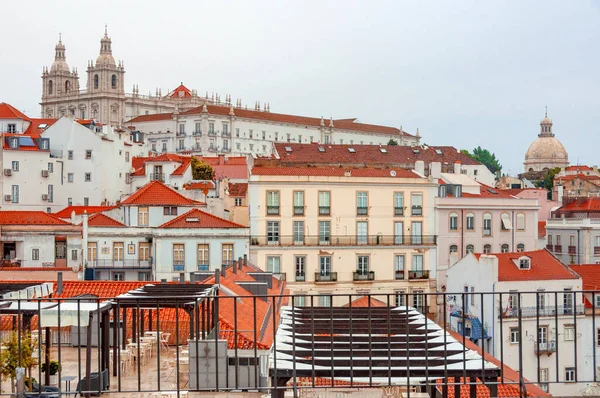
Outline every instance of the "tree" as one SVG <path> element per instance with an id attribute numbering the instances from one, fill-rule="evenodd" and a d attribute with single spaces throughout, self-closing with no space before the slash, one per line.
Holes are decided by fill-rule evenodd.
<path id="1" fill-rule="evenodd" d="M 201 161 L 197 158 L 193 157 L 191 161 L 193 180 L 214 180 L 214 170 L 210 165 L 205 162 Z"/>
<path id="2" fill-rule="evenodd" d="M 397 141 L 392 138 L 390 138 L 390 139 L 387 144 L 387 145 L 392 146 L 399 146 L 398 141 Z"/>
<path id="3" fill-rule="evenodd" d="M 37 359 L 33 357 L 35 346 L 31 336 L 29 332 L 23 332 L 20 337 L 20 340 L 17 332 L 12 332 L 7 341 L 3 342 L 4 347 L 0 355 L 0 374 L 4 380 L 14 380 L 16 376 L 16 370 L 19 366 L 28 370 L 30 379 L 31 377 L 32 368 L 37 365 Z M 29 388 L 31 388 L 31 383 L 29 383 Z"/>
<path id="4" fill-rule="evenodd" d="M 465 154 L 469 156 L 473 159 L 481 163 L 487 167 L 494 175 L 501 171 L 502 167 L 495 155 L 495 154 L 486 149 L 484 149 L 479 146 L 476 148 L 474 148 L 472 153 L 470 153 L 466 150 L 461 150 L 461 153 Z"/>

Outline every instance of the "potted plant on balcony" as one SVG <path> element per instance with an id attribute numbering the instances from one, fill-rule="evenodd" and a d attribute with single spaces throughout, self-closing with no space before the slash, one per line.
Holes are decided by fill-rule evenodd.
<path id="1" fill-rule="evenodd" d="M 50 384 L 53 385 L 58 385 L 58 374 L 61 370 L 61 366 L 59 362 L 57 361 L 51 361 L 48 363 L 43 363 L 41 367 L 42 372 L 49 372 L 50 376 Z"/>
<path id="2" fill-rule="evenodd" d="M 4 346 L 0 354 L 0 375 L 3 380 L 11 380 L 11 387 L 13 392 L 15 387 L 14 383 L 16 376 L 16 370 L 19 365 L 26 369 L 30 379 L 32 374 L 32 368 L 37 365 L 37 361 L 34 357 L 34 344 L 30 334 L 26 331 L 19 336 L 17 332 L 12 332 L 7 340 L 3 341 Z M 31 386 L 28 386 L 31 392 Z"/>

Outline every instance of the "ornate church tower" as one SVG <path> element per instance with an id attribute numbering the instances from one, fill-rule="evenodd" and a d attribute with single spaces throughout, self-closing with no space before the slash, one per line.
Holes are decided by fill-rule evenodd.
<path id="1" fill-rule="evenodd" d="M 70 97 L 76 96 L 79 90 L 79 80 L 76 68 L 69 72 L 69 67 L 66 61 L 66 48 L 62 42 L 62 38 L 59 35 L 59 41 L 55 47 L 55 59 L 50 69 L 44 66 L 42 77 L 42 116 L 49 118 L 57 118 L 69 112 L 75 116 L 75 107 L 68 108 L 65 104 L 67 103 Z"/>
<path id="2" fill-rule="evenodd" d="M 101 40 L 100 53 L 95 62 L 89 61 L 87 71 L 88 76 L 87 85 L 87 90 L 94 99 L 90 105 L 90 117 L 106 124 L 116 125 L 120 125 L 124 119 L 125 109 L 125 102 L 124 79 L 125 70 L 122 61 L 116 64 L 112 52 L 112 42 L 108 35 L 105 26 L 105 33 Z"/>

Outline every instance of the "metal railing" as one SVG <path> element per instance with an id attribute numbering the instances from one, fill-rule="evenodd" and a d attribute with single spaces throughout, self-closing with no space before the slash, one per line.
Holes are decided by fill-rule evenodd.
<path id="1" fill-rule="evenodd" d="M 402 207 L 395 207 L 394 210 L 394 215 L 399 216 L 403 216 L 404 214 L 404 208 Z"/>
<path id="2" fill-rule="evenodd" d="M 150 259 L 123 259 L 119 260 L 109 259 L 97 259 L 95 260 L 88 260 L 86 267 L 99 269 L 104 268 L 115 269 L 120 268 L 124 269 L 131 268 L 152 268 L 152 263 Z"/>
<path id="3" fill-rule="evenodd" d="M 280 206 L 267 206 L 267 215 L 279 215 L 280 213 Z"/>
<path id="4" fill-rule="evenodd" d="M 436 236 L 432 235 L 415 236 L 409 235 L 402 236 L 398 235 L 336 235 L 332 236 L 320 235 L 311 235 L 297 236 L 272 234 L 265 236 L 251 236 L 251 246 L 351 246 L 432 246 L 436 244 Z"/>
<path id="5" fill-rule="evenodd" d="M 151 173 L 150 176 L 150 180 L 153 181 L 159 181 L 164 182 L 165 180 L 165 173 Z"/>
<path id="6" fill-rule="evenodd" d="M 520 307 L 520 316 L 525 318 L 538 316 L 543 317 L 549 317 L 557 315 L 583 315 L 585 309 L 584 305 L 546 305 L 538 307 L 532 306 Z M 519 307 L 509 307 L 502 312 L 502 316 L 506 318 L 515 317 L 519 317 Z"/>
<path id="7" fill-rule="evenodd" d="M 315 281 L 318 282 L 333 282 L 337 281 L 337 272 L 321 273 L 323 272 L 316 272 L 315 275 Z"/>
<path id="8" fill-rule="evenodd" d="M 306 279 L 306 275 L 307 274 L 303 273 L 296 272 L 295 275 L 295 281 L 298 282 L 304 282 Z"/>
<path id="9" fill-rule="evenodd" d="M 304 206 L 294 206 L 294 215 L 304 215 Z"/>
<path id="10" fill-rule="evenodd" d="M 329 206 L 319 206 L 319 215 L 330 215 L 331 209 L 331 207 Z"/>
<path id="11" fill-rule="evenodd" d="M 395 273 L 395 279 L 398 280 L 404 280 L 405 278 L 405 271 L 403 270 L 396 270 Z"/>
<path id="12" fill-rule="evenodd" d="M 356 281 L 373 281 L 375 278 L 375 272 L 373 271 L 366 271 L 368 272 L 362 271 L 354 271 L 353 274 L 353 280 Z"/>
<path id="13" fill-rule="evenodd" d="M 550 341 L 541 342 L 537 341 L 534 341 L 534 353 L 536 354 L 549 353 L 547 354 L 555 353 L 556 351 L 556 343 L 555 339 Z"/>
<path id="14" fill-rule="evenodd" d="M 409 270 L 408 273 L 408 279 L 411 280 L 418 280 L 429 279 L 430 274 L 430 270 Z"/>
<path id="15" fill-rule="evenodd" d="M 357 215 L 360 216 L 368 215 L 368 207 L 357 207 Z"/>

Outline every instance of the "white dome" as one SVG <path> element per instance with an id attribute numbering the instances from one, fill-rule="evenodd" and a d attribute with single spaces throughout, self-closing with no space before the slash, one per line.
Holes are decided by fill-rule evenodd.
<path id="1" fill-rule="evenodd" d="M 69 72 L 69 67 L 65 60 L 55 60 L 51 66 L 51 70 L 52 72 L 57 71 L 64 71 Z"/>
<path id="2" fill-rule="evenodd" d="M 525 171 L 530 171 L 531 168 L 534 171 L 541 171 L 546 168 L 560 167 L 564 167 L 568 165 L 568 155 L 566 150 L 559 140 L 552 136 L 539 136 L 529 147 L 525 155 Z"/>
<path id="3" fill-rule="evenodd" d="M 97 57 L 96 61 L 96 65 L 116 65 L 114 57 L 110 54 L 106 53 L 102 53 Z"/>

